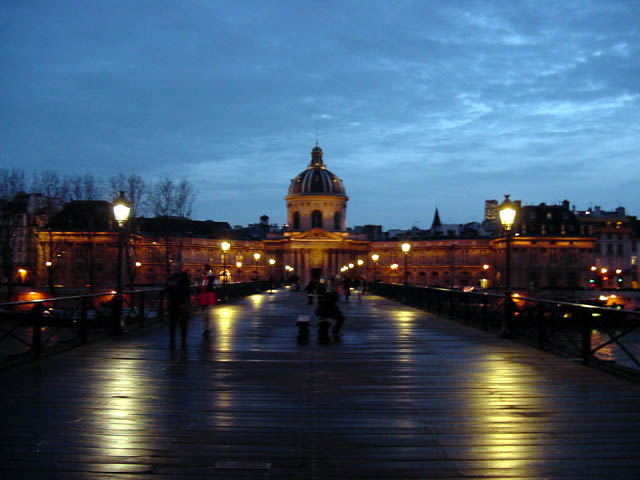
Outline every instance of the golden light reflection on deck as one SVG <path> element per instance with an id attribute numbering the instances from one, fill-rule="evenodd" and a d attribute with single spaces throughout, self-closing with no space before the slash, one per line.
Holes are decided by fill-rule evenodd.
<path id="1" fill-rule="evenodd" d="M 105 404 L 96 409 L 94 414 L 97 418 L 89 419 L 94 423 L 99 424 L 103 434 L 96 437 L 97 446 L 105 456 L 117 457 L 131 455 L 131 450 L 139 448 L 138 442 L 140 435 L 148 425 L 148 407 L 143 399 L 150 396 L 144 387 L 144 383 L 138 380 L 141 374 L 137 360 L 115 358 L 107 360 L 110 364 L 106 369 L 108 377 L 95 382 L 99 397 L 104 398 Z"/>
<path id="2" fill-rule="evenodd" d="M 544 392 L 537 388 L 535 378 L 539 373 L 523 363 L 496 354 L 480 356 L 469 374 L 478 385 L 478 389 L 471 389 L 465 403 L 467 411 L 463 413 L 467 421 L 479 427 L 469 448 L 472 458 L 476 458 L 480 450 L 487 469 L 518 469 L 531 466 L 531 458 L 529 450 L 530 440 L 523 435 L 523 424 L 531 425 L 530 429 L 524 429 L 536 434 L 543 412 L 553 411 L 553 407 L 548 404 Z"/>
<path id="3" fill-rule="evenodd" d="M 391 320 L 397 333 L 398 340 L 403 341 L 409 341 L 413 338 L 414 330 L 415 312 L 407 310 L 396 310 L 391 313 Z M 413 353 L 413 349 L 410 347 L 404 348 L 400 347 L 398 350 L 398 356 L 396 357 L 399 362 L 406 363 L 412 361 L 411 353 Z"/>
<path id="4" fill-rule="evenodd" d="M 235 322 L 236 318 L 234 307 L 225 306 L 212 310 L 215 339 L 217 343 L 217 350 L 226 352 L 230 351 L 233 345 L 233 336 L 235 328 Z M 225 361 L 229 361 L 231 358 L 218 357 L 218 360 Z"/>

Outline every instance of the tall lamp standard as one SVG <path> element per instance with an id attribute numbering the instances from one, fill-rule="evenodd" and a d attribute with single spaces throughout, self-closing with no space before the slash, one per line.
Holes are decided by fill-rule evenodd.
<path id="1" fill-rule="evenodd" d="M 124 232 L 124 225 L 128 219 L 131 207 L 130 204 L 124 196 L 124 191 L 120 191 L 120 195 L 113 201 L 113 210 L 115 219 L 119 227 L 118 233 L 117 256 L 116 294 L 114 298 L 113 319 L 113 325 L 112 334 L 123 334 L 122 315 L 123 300 L 122 293 L 122 256 Z"/>
<path id="2" fill-rule="evenodd" d="M 241 269 L 243 265 L 242 262 L 238 261 L 236 262 L 237 274 L 237 280 L 235 281 L 240 282 L 241 280 Z"/>
<path id="3" fill-rule="evenodd" d="M 376 271 L 376 267 L 380 257 L 377 253 L 373 253 L 371 256 L 372 261 L 374 262 L 373 277 L 373 282 L 376 283 L 377 281 Z"/>
<path id="4" fill-rule="evenodd" d="M 273 287 L 273 279 L 272 268 L 273 266 L 276 262 L 276 260 L 272 258 L 271 257 L 268 261 L 269 265 L 269 281 L 270 283 L 269 292 L 272 293 Z"/>
<path id="5" fill-rule="evenodd" d="M 404 284 L 407 285 L 408 283 L 408 255 L 412 245 L 406 242 L 401 245 L 402 252 L 404 253 Z"/>
<path id="6" fill-rule="evenodd" d="M 504 229 L 506 245 L 505 274 L 505 295 L 503 323 L 500 335 L 503 338 L 513 338 L 512 326 L 513 310 L 513 301 L 511 297 L 511 238 L 512 228 L 515 221 L 517 210 L 517 206 L 509 200 L 509 195 L 505 193 L 505 199 L 499 207 L 499 213 L 500 221 Z"/>
<path id="7" fill-rule="evenodd" d="M 223 286 L 222 299 L 225 300 L 226 298 L 227 270 L 226 272 L 226 259 L 227 253 L 231 246 L 229 242 L 223 240 L 220 245 L 222 251 L 223 267 L 223 282 L 222 280 Z"/>
<path id="8" fill-rule="evenodd" d="M 253 255 L 254 261 L 254 272 L 255 276 L 254 280 L 258 281 L 258 276 L 257 263 L 260 259 L 261 258 L 261 254 L 259 252 L 255 252 Z"/>

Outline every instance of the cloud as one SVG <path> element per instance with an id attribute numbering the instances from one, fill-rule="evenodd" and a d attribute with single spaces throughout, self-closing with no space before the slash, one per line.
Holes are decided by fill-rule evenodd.
<path id="1" fill-rule="evenodd" d="M 640 201 L 631 186 L 639 177 L 631 162 L 638 156 L 640 16 L 634 2 L 543 1 L 532 3 L 497 1 L 453 1 L 432 6 L 420 1 L 400 1 L 391 10 L 384 1 L 274 2 L 118 2 L 80 3 L 61 0 L 51 4 L 8 2 L 2 14 L 0 36 L 0 86 L 5 94 L 0 102 L 0 120 L 6 127 L 0 142 L 0 162 L 32 169 L 55 166 L 63 171 L 85 170 L 105 174 L 132 170 L 149 176 L 186 175 L 201 189 L 195 215 L 246 224 L 265 212 L 281 224 L 285 214 L 284 196 L 290 179 L 307 166 L 317 129 L 329 168 L 344 179 L 350 198 L 348 223 L 379 223 L 395 227 L 408 226 L 417 219 L 429 225 L 436 202 L 452 223 L 481 219 L 484 198 L 498 197 L 510 186 L 524 200 L 552 202 L 565 195 L 580 206 L 613 198 L 601 185 L 602 181 L 626 202 L 629 212 L 640 211 Z M 613 165 L 610 174 L 598 171 L 604 159 Z M 625 168 L 625 181 L 616 180 L 621 168 Z"/>

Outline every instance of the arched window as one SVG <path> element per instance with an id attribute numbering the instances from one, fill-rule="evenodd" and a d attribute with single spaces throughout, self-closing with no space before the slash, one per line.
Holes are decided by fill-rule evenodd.
<path id="1" fill-rule="evenodd" d="M 293 213 L 293 230 L 295 231 L 299 231 L 300 229 L 300 215 L 297 211 Z"/>
<path id="2" fill-rule="evenodd" d="M 335 212 L 334 215 L 334 230 L 336 231 L 340 231 L 341 229 L 341 216 L 339 212 Z"/>
<path id="3" fill-rule="evenodd" d="M 318 210 L 314 210 L 311 215 L 311 227 L 314 228 L 322 228 L 322 215 L 321 211 Z"/>

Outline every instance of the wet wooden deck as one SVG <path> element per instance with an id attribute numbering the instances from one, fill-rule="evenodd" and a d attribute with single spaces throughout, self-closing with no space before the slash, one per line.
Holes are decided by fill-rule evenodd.
<path id="1" fill-rule="evenodd" d="M 263 478 L 323 479 L 346 478 L 533 479 L 640 478 L 640 387 L 576 363 L 371 295 L 344 307 L 347 318 L 342 339 L 329 345 L 318 345 L 314 328 L 309 345 L 296 344 L 296 316 L 309 313 L 303 294 L 280 291 L 275 294 L 254 296 L 212 311 L 213 336 L 203 340 L 199 318 L 193 318 L 186 350 L 169 351 L 166 327 L 114 338 L 2 373 L 0 465 L 0 478 L 94 479 Z"/>

